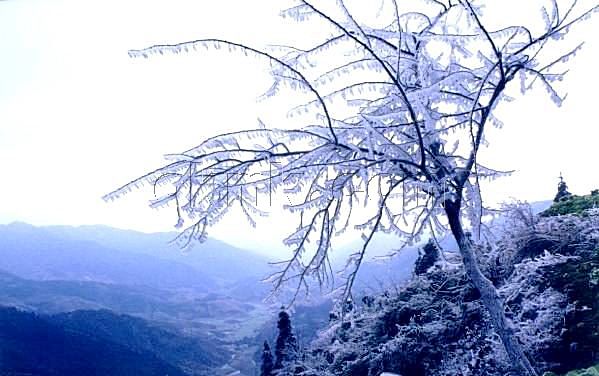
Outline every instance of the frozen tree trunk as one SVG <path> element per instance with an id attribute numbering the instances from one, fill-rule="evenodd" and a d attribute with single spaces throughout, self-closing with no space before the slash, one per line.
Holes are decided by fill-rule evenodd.
<path id="1" fill-rule="evenodd" d="M 463 261 L 466 273 L 475 287 L 479 292 L 481 296 L 481 300 L 490 315 L 493 327 L 500 337 L 507 353 L 510 359 L 516 367 L 523 375 L 532 376 L 538 376 L 538 374 L 529 361 L 516 337 L 512 328 L 506 317 L 502 301 L 495 287 L 489 279 L 484 276 L 480 269 L 473 250 L 473 245 L 468 236 L 464 233 L 460 218 L 460 201 L 458 198 L 457 202 L 451 201 L 445 201 L 444 206 L 452 233 L 458 244 Z"/>

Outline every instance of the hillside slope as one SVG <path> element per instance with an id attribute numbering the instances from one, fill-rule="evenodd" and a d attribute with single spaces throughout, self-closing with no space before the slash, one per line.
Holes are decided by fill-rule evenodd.
<path id="1" fill-rule="evenodd" d="M 341 320 L 333 320 L 295 364 L 290 366 L 292 372 L 302 370 L 303 375 L 317 376 L 332 375 L 379 375 L 382 371 L 413 376 L 451 376 L 461 374 L 480 376 L 518 375 L 511 368 L 511 364 L 489 321 L 488 314 L 480 302 L 479 295 L 465 276 L 458 254 L 446 254 L 449 264 L 440 260 L 401 288 L 366 298 Z M 529 211 L 516 211 L 505 219 L 503 236 L 495 248 L 480 247 L 477 251 L 483 271 L 497 287 L 506 304 L 506 311 L 519 339 L 537 370 L 562 374 L 570 370 L 589 367 L 599 362 L 599 215 L 576 216 L 572 215 L 546 218 L 535 216 Z"/>
<path id="2" fill-rule="evenodd" d="M 131 375 L 148 376 L 185 376 L 186 374 L 176 367 L 160 359 L 153 353 L 96 337 L 68 330 L 47 318 L 9 308 L 0 308 L 0 374 L 7 375 L 69 376 L 92 375 L 127 376 Z"/>
<path id="3" fill-rule="evenodd" d="M 72 239 L 68 237 L 56 235 L 46 229 L 20 223 L 14 223 L 9 225 L 0 226 L 0 269 L 8 271 L 20 277 L 37 280 L 69 280 L 90 281 L 131 285 L 144 285 L 159 288 L 193 288 L 199 291 L 212 291 L 216 286 L 214 280 L 188 265 L 175 261 L 162 259 L 157 257 L 112 249 L 88 240 Z"/>
<path id="4" fill-rule="evenodd" d="M 91 241 L 105 247 L 119 251 L 138 254 L 143 254 L 188 265 L 202 274 L 225 284 L 229 282 L 251 277 L 258 279 L 268 272 L 268 259 L 247 250 L 237 248 L 218 240 L 210 238 L 203 243 L 194 245 L 190 251 L 183 251 L 180 244 L 174 242 L 178 233 L 173 232 L 155 233 L 143 233 L 135 231 L 95 225 L 97 226 L 51 226 L 43 228 L 52 234 L 66 239 Z"/>
<path id="5" fill-rule="evenodd" d="M 205 375 L 212 374 L 212 369 L 223 365 L 228 359 L 230 355 L 224 348 L 222 343 L 215 339 L 205 340 L 183 336 L 148 323 L 144 320 L 126 315 L 118 315 L 106 310 L 81 310 L 50 316 L 45 319 L 60 327 L 68 333 L 74 333 L 123 346 L 141 353 L 150 353 L 162 361 L 175 366 L 191 375 Z"/>

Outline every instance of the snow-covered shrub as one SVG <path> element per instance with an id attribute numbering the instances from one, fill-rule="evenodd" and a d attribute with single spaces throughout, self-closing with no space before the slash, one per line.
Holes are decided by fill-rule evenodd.
<path id="1" fill-rule="evenodd" d="M 450 263 L 439 263 L 395 292 L 390 291 L 368 300 L 368 304 L 358 306 L 341 320 L 332 321 L 322 332 L 302 359 L 305 369 L 319 370 L 305 375 L 352 375 L 379 376 L 383 371 L 412 376 L 487 375 L 516 375 L 480 301 L 478 292 L 468 281 L 460 264 L 454 260 Z M 481 246 L 477 251 L 486 274 L 495 273 L 495 282 L 506 305 L 506 310 L 514 331 L 538 370 L 564 373 L 570 369 L 587 367 L 599 362 L 599 287 L 595 281 L 599 263 L 599 217 L 593 215 L 540 218 L 523 206 L 507 214 L 501 236 L 495 246 Z"/>

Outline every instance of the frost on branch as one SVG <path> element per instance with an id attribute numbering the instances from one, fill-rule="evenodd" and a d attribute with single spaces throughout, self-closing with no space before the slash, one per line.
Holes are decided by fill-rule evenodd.
<path id="1" fill-rule="evenodd" d="M 557 4 L 539 12 L 545 21 L 545 29 L 536 35 L 524 25 L 511 25 L 495 30 L 485 29 L 483 8 L 464 1 L 421 1 L 414 1 L 406 11 L 401 3 L 381 8 L 377 25 L 364 24 L 341 0 L 328 5 L 298 1 L 281 15 L 294 20 L 326 24 L 328 33 L 312 46 L 279 46 L 271 53 L 235 42 L 218 39 L 203 39 L 130 51 L 131 57 L 149 57 L 155 54 L 206 53 L 211 50 L 226 49 L 237 55 L 255 57 L 271 68 L 273 83 L 265 98 L 290 94 L 291 89 L 310 95 L 310 100 L 290 110 L 290 114 L 306 121 L 300 129 L 250 129 L 216 136 L 185 152 L 169 156 L 168 163 L 105 196 L 112 200 L 144 185 L 153 186 L 156 197 L 151 203 L 152 207 L 173 206 L 178 214 L 177 227 L 183 228 L 180 237 L 185 246 L 205 239 L 208 229 L 235 207 L 254 225 L 256 217 L 266 214 L 260 204 L 260 196 L 283 191 L 292 202 L 284 208 L 298 215 L 298 226 L 285 241 L 293 252 L 281 270 L 271 277 L 276 288 L 291 280 L 301 286 L 308 277 L 329 284 L 333 275 L 327 255 L 337 235 L 349 230 L 362 232 L 363 244 L 356 249 L 349 262 L 342 299 L 348 298 L 355 278 L 374 233 L 381 231 L 398 235 L 398 249 L 427 235 L 440 235 L 449 229 L 443 213 L 449 203 L 457 203 L 464 224 L 473 228 L 474 241 L 481 239 L 480 218 L 487 213 L 479 187 L 480 181 L 504 175 L 477 160 L 478 150 L 487 143 L 484 130 L 487 124 L 502 126 L 492 112 L 499 102 L 510 99 L 505 93 L 516 78 L 525 92 L 538 82 L 558 104 L 563 98 L 552 85 L 563 77 L 563 65 L 579 50 L 561 51 L 553 46 L 576 23 L 597 10 L 580 11 L 575 5 L 559 12 Z"/>

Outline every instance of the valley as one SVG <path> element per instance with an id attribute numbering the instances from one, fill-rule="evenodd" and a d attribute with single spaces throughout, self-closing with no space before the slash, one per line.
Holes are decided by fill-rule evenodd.
<path id="1" fill-rule="evenodd" d="M 74 325 L 100 342 L 115 342 L 110 333 L 129 336 L 132 341 L 145 341 L 156 330 L 162 330 L 160 337 L 169 336 L 176 347 L 172 354 L 182 354 L 178 360 L 166 359 L 166 363 L 190 375 L 223 375 L 238 371 L 243 375 L 254 375 L 253 357 L 257 347 L 253 339 L 273 316 L 273 308 L 262 301 L 269 289 L 260 280 L 268 268 L 268 260 L 217 241 L 210 242 L 211 248 L 185 253 L 169 242 L 174 234 L 146 234 L 101 227 L 76 228 L 60 227 L 39 228 L 21 223 L 0 226 L 0 306 L 5 307 L 1 315 L 27 321 L 48 322 L 70 333 Z M 105 326 L 104 336 L 98 336 L 99 321 Z M 137 328 L 129 332 L 123 328 Z"/>

